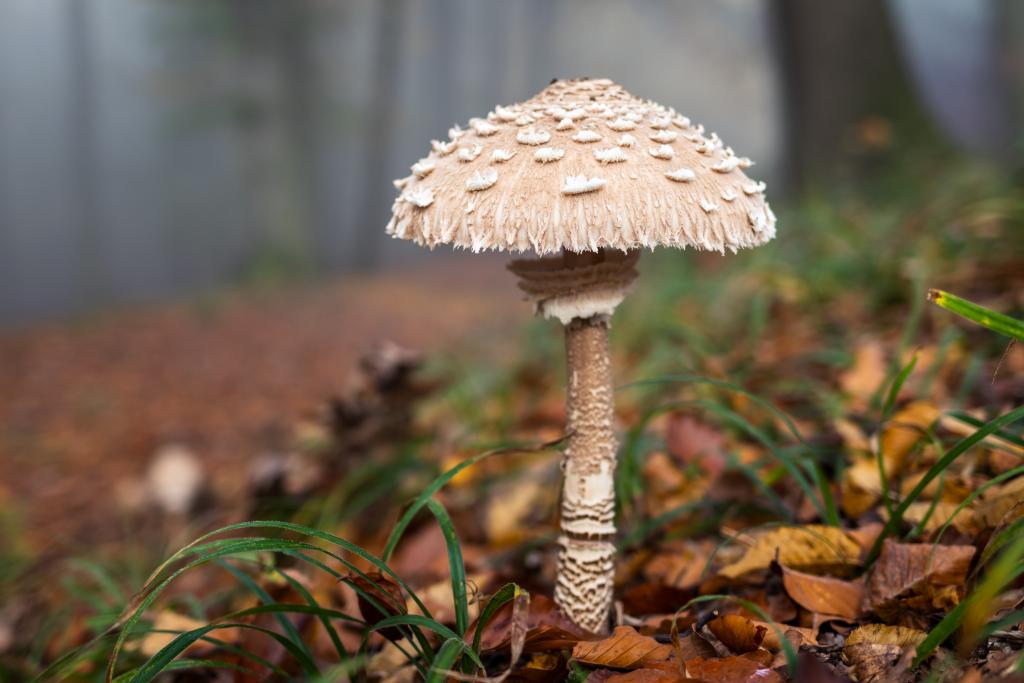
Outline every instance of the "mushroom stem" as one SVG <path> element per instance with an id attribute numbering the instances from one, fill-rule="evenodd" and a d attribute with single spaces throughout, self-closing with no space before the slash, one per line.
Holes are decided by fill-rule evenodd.
<path id="1" fill-rule="evenodd" d="M 609 315 L 595 315 L 584 319 L 575 318 L 565 326 L 567 358 L 567 428 L 569 435 L 563 466 L 564 477 L 561 513 L 560 549 L 554 600 L 576 624 L 600 633 L 606 629 L 612 597 L 615 564 L 614 481 L 617 445 L 613 429 L 613 390 L 608 337 Z"/>

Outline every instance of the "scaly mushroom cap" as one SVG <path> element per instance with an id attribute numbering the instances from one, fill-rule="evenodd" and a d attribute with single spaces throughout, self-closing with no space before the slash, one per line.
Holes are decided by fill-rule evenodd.
<path id="1" fill-rule="evenodd" d="M 412 175 L 394 182 L 400 190 L 387 233 L 431 248 L 442 243 L 479 251 L 494 250 L 548 254 L 566 250 L 577 252 L 662 246 L 721 251 L 758 246 L 775 237 L 775 217 L 764 197 L 764 183 L 752 181 L 742 172 L 753 163 L 734 154 L 714 133 L 705 136 L 703 127 L 661 105 L 635 97 L 608 79 L 557 80 L 526 102 L 496 109 L 484 119 L 471 119 L 467 129 L 451 128 L 448 142 L 433 141 L 431 153 L 411 167 Z"/>

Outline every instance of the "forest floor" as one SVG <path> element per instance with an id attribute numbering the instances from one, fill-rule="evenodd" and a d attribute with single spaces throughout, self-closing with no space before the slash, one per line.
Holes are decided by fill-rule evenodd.
<path id="1" fill-rule="evenodd" d="M 1005 171 L 931 157 L 824 192 L 810 191 L 779 210 L 779 239 L 753 252 L 726 256 L 663 251 L 643 256 L 636 289 L 616 313 L 612 330 L 619 450 L 616 603 L 607 634 L 575 627 L 552 603 L 564 391 L 562 337 L 556 325 L 534 320 L 499 263 L 485 259 L 431 279 L 414 273 L 122 314 L 81 324 L 47 326 L 2 337 L 1 416 L 0 679 L 26 680 L 53 664 L 52 677 L 102 681 L 104 668 L 132 680 L 445 680 L 638 682 L 1016 680 L 1024 673 L 1024 347 L 928 303 L 925 292 L 937 286 L 1018 318 L 1024 307 L 1024 195 Z M 267 520 L 185 545 L 216 527 L 247 520 Z"/>
<path id="2" fill-rule="evenodd" d="M 327 398 L 344 393 L 362 356 L 386 342 L 435 354 L 469 335 L 485 338 L 501 334 L 530 315 L 499 258 L 488 257 L 458 260 L 442 257 L 401 271 L 349 277 L 334 281 L 225 292 L 181 304 L 158 305 L 33 326 L 0 335 L 0 499 L 18 511 L 29 538 L 45 539 L 38 551 L 64 556 L 109 540 L 123 540 L 123 529 L 103 523 L 146 496 L 146 473 L 162 448 L 180 447 L 196 455 L 219 500 L 235 500 L 245 492 L 245 463 L 289 448 L 296 421 L 319 419 Z"/>

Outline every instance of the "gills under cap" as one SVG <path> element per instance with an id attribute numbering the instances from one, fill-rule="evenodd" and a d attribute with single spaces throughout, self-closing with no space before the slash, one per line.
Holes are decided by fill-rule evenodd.
<path id="1" fill-rule="evenodd" d="M 400 190 L 387 233 L 429 247 L 447 244 L 476 251 L 495 250 L 549 254 L 562 251 L 585 252 L 612 249 L 624 251 L 662 246 L 724 252 L 762 245 L 775 236 L 775 217 L 764 197 L 765 184 L 750 180 L 743 172 L 753 162 L 732 152 L 718 137 L 669 108 L 635 97 L 608 79 L 557 80 L 526 102 L 496 109 L 484 118 L 472 119 L 466 129 L 451 128 L 449 141 L 432 141 L 432 152 L 411 167 L 412 175 L 394 182 Z"/>

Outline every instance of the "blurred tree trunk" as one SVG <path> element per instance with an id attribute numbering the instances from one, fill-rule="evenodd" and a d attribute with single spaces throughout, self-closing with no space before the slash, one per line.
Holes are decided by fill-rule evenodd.
<path id="1" fill-rule="evenodd" d="M 107 290 L 103 259 L 98 178 L 101 172 L 97 156 L 95 57 L 92 36 L 93 3 L 89 0 L 69 0 L 67 4 L 68 51 L 71 93 L 71 103 L 67 110 L 68 122 L 72 200 L 78 237 L 79 274 L 82 297 L 87 305 L 102 300 Z"/>
<path id="2" fill-rule="evenodd" d="M 405 42 L 405 20 L 406 0 L 379 0 L 375 4 L 373 70 L 367 75 L 373 90 L 366 117 L 364 153 L 367 189 L 364 194 L 352 240 L 353 248 L 346 265 L 356 270 L 369 270 L 378 262 L 382 231 L 387 219 L 394 191 L 389 178 L 392 144 L 397 118 L 394 108 L 400 100 L 400 80 L 401 52 Z"/>
<path id="3" fill-rule="evenodd" d="M 906 70 L 903 65 L 885 0 L 858 0 L 854 2 L 823 3 L 818 0 L 779 0 L 771 5 L 774 16 L 774 28 L 785 90 L 784 98 L 790 182 L 797 185 L 831 170 L 849 148 L 856 124 L 869 115 L 877 115 L 890 120 L 924 119 Z"/>

